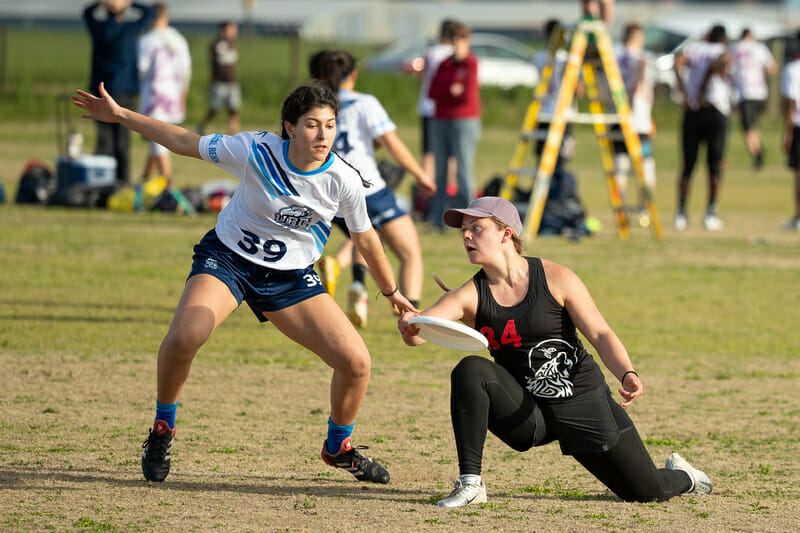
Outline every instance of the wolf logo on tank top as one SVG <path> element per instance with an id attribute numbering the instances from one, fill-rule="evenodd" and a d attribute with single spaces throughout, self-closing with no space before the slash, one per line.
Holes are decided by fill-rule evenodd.
<path id="1" fill-rule="evenodd" d="M 550 398 L 564 398 L 573 396 L 574 390 L 574 384 L 569 378 L 571 372 L 579 361 L 577 348 L 562 339 L 549 339 L 540 342 L 528 352 L 528 363 L 533 373 L 526 378 L 526 388 L 537 397 Z M 546 360 L 534 371 L 534 359 L 539 361 Z"/>

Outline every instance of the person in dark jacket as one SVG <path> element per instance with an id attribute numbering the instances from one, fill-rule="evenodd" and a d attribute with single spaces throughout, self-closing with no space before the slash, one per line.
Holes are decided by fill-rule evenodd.
<path id="1" fill-rule="evenodd" d="M 136 98 L 140 91 L 139 76 L 137 68 L 137 36 L 152 23 L 155 12 L 154 7 L 126 0 L 105 0 L 90 4 L 84 9 L 83 17 L 90 35 L 92 43 L 91 68 L 89 90 L 95 94 L 99 94 L 98 88 L 101 82 L 120 105 L 129 108 L 136 108 Z M 97 133 L 96 154 L 112 155 L 117 160 L 117 181 L 124 184 L 130 182 L 130 135 L 128 129 L 118 124 L 113 124 L 96 121 Z M 130 6 L 138 10 L 138 18 L 132 20 L 127 12 Z"/>

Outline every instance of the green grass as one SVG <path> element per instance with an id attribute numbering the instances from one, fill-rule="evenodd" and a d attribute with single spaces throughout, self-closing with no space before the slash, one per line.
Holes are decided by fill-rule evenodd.
<path id="1" fill-rule="evenodd" d="M 678 164 L 679 108 L 661 101 L 656 114 L 657 205 L 665 225 L 664 240 L 656 241 L 647 229 L 634 228 L 628 241 L 618 239 L 610 213 L 598 151 L 588 127 L 576 126 L 578 157 L 568 165 L 578 178 L 586 209 L 604 223 L 602 232 L 576 243 L 557 238 L 534 240 L 529 252 L 567 265 L 583 278 L 604 316 L 624 342 L 646 386 L 646 394 L 629 409 L 654 459 L 676 450 L 709 471 L 721 490 L 714 498 L 683 498 L 652 505 L 621 504 L 553 446 L 523 454 L 512 453 L 490 436 L 484 472 L 490 481 L 490 503 L 468 512 L 441 514 L 429 504 L 450 491 L 446 477 L 457 470 L 447 407 L 448 372 L 460 354 L 432 346 L 410 349 L 402 345 L 386 303 L 370 303 L 370 327 L 362 332 L 373 358 L 372 380 L 359 429 L 399 476 L 392 486 L 400 495 L 355 487 L 334 471 L 323 469 L 307 439 L 324 425 L 329 374 L 317 357 L 287 341 L 270 325 L 259 326 L 247 308 L 235 312 L 200 351 L 180 412 L 181 432 L 174 456 L 180 465 L 171 485 L 145 486 L 138 471 L 142 420 L 151 415 L 156 353 L 168 326 L 189 268 L 192 247 L 216 221 L 212 215 L 180 216 L 0 204 L 0 360 L 10 367 L 0 394 L 0 529 L 149 530 L 158 525 L 185 526 L 188 504 L 208 500 L 191 523 L 199 529 L 248 529 L 266 516 L 275 529 L 325 529 L 330 523 L 314 522 L 357 496 L 362 528 L 412 530 L 495 524 L 497 529 L 686 530 L 700 521 L 708 530 L 785 528 L 797 511 L 798 375 L 797 283 L 800 259 L 799 236 L 778 231 L 790 213 L 790 177 L 779 154 L 780 121 L 774 111 L 762 120 L 768 163 L 760 173 L 752 172 L 737 123 L 731 128 L 721 210 L 727 229 L 715 235 L 698 228 L 705 198 L 705 169 L 697 168 L 690 203 L 690 231 L 680 235 L 670 228 Z M 0 101 L 0 180 L 11 198 L 24 163 L 34 156 L 52 165 L 55 155 L 54 95 L 85 85 L 88 50 L 85 35 L 12 32 L 9 71 L 9 90 Z M 288 44 L 260 39 L 243 49 L 243 81 L 249 94 L 244 128 L 274 127 L 287 70 Z M 527 101 L 517 92 L 486 93 L 487 114 L 475 167 L 479 186 L 507 167 Z M 457 232 L 437 233 L 419 225 L 427 277 L 421 305 L 428 306 L 442 293 L 429 278 L 434 271 L 452 285 L 468 279 L 476 269 L 466 262 Z M 362 90 L 377 94 L 400 125 L 400 134 L 416 153 L 415 80 L 364 74 Z M 177 185 L 198 185 L 225 176 L 204 162 L 174 157 Z M 204 108 L 204 61 L 197 60 L 192 113 L 197 118 Z M 133 169 L 143 164 L 146 142 L 133 138 Z M 54 48 L 60 59 L 52 62 L 37 54 L 39 44 Z M 196 57 L 205 57 L 206 38 L 190 37 Z M 74 121 L 92 146 L 92 125 Z M 252 511 L 257 519 L 239 521 L 240 511 Z M 520 529 L 520 516 L 541 520 Z M 305 386 L 301 394 L 289 388 L 293 379 Z M 329 248 L 338 246 L 342 236 L 334 231 Z M 306 517 L 298 526 L 286 516 Z M 275 84 L 258 82 L 273 75 Z M 336 299 L 344 306 L 345 290 Z"/>

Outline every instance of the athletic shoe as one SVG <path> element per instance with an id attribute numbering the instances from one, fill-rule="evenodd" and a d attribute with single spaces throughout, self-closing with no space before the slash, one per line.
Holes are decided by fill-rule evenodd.
<path id="1" fill-rule="evenodd" d="M 763 167 L 764 163 L 764 155 L 763 150 L 758 153 L 754 156 L 753 163 L 754 169 L 759 170 Z"/>
<path id="2" fill-rule="evenodd" d="M 800 231 L 800 217 L 795 217 L 788 222 L 782 226 L 782 231 L 791 232 Z"/>
<path id="3" fill-rule="evenodd" d="M 460 476 L 454 483 L 454 490 L 445 498 L 435 504 L 440 507 L 463 507 L 471 504 L 484 503 L 487 501 L 486 489 L 485 484 L 481 481 L 475 482 L 470 480 L 471 476 Z"/>
<path id="4" fill-rule="evenodd" d="M 703 472 L 691 466 L 686 460 L 676 453 L 672 453 L 665 461 L 666 468 L 672 470 L 680 470 L 686 472 L 690 478 L 692 483 L 690 488 L 686 493 L 704 494 L 705 495 L 711 494 L 713 489 L 710 478 Z"/>
<path id="5" fill-rule="evenodd" d="M 650 215 L 649 211 L 645 208 L 641 208 L 638 213 L 638 222 L 641 227 L 645 228 L 650 226 L 651 222 Z"/>
<path id="6" fill-rule="evenodd" d="M 176 434 L 176 429 L 170 429 L 167 423 L 161 420 L 156 420 L 154 426 L 150 431 L 148 438 L 143 442 L 142 446 L 144 449 L 142 456 L 142 470 L 145 478 L 150 481 L 161 482 L 167 477 L 170 469 L 170 453 L 173 440 Z"/>
<path id="7" fill-rule="evenodd" d="M 351 473 L 360 481 L 365 481 L 385 484 L 390 482 L 390 476 L 387 470 L 377 462 L 360 454 L 357 450 L 368 449 L 368 446 L 358 446 L 353 448 L 351 444 L 351 439 L 349 436 L 342 444 L 338 453 L 335 455 L 330 454 L 327 449 L 324 441 L 321 452 L 321 457 L 325 463 L 335 467 L 344 469 Z"/>
<path id="8" fill-rule="evenodd" d="M 359 328 L 364 328 L 367 324 L 367 315 L 368 297 L 366 289 L 363 283 L 356 281 L 350 285 L 348 292 L 348 305 L 346 314 L 352 323 Z"/>
<path id="9" fill-rule="evenodd" d="M 688 219 L 685 214 L 680 213 L 675 216 L 674 221 L 674 225 L 675 229 L 679 231 L 683 231 L 687 229 L 688 225 Z"/>
<path id="10" fill-rule="evenodd" d="M 335 258 L 326 256 L 322 258 L 319 265 L 322 283 L 327 292 L 334 298 L 338 277 L 341 271 L 340 265 Z"/>
<path id="11" fill-rule="evenodd" d="M 722 220 L 714 214 L 709 213 L 704 216 L 703 223 L 704 228 L 709 231 L 720 231 L 724 228 L 724 224 Z"/>

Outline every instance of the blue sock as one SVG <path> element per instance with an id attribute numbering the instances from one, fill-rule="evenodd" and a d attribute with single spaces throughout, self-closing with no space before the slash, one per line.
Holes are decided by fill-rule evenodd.
<path id="1" fill-rule="evenodd" d="M 355 423 L 345 426 L 335 425 L 329 417 L 328 424 L 328 436 L 326 442 L 326 447 L 329 453 L 336 454 L 339 450 L 343 441 L 351 435 Z"/>
<path id="2" fill-rule="evenodd" d="M 163 404 L 157 400 L 157 410 L 155 420 L 160 420 L 165 421 L 169 425 L 170 429 L 174 429 L 175 425 L 176 411 L 178 404 L 178 400 L 173 404 Z"/>

